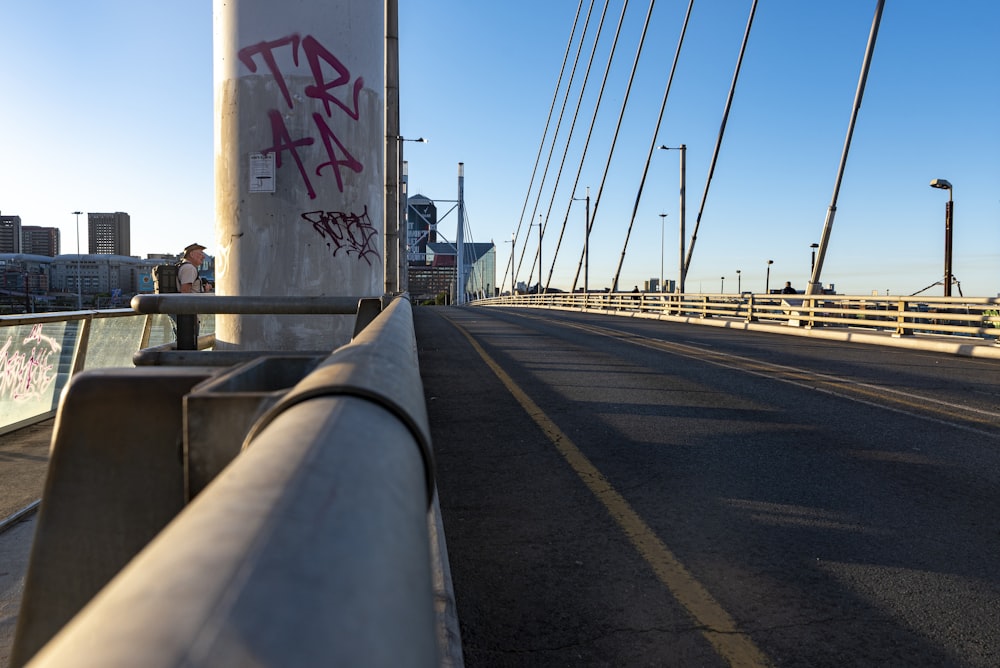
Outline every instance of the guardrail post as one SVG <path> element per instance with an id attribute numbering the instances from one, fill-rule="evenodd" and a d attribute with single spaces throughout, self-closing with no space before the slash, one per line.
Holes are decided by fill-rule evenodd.
<path id="1" fill-rule="evenodd" d="M 896 328 L 893 337 L 900 337 L 912 335 L 912 332 L 907 330 L 905 326 L 905 321 L 906 301 L 903 299 L 898 299 L 897 306 Z"/>
<path id="2" fill-rule="evenodd" d="M 198 316 L 187 314 L 176 314 L 177 346 L 177 350 L 197 350 L 198 324 Z"/>
<path id="3" fill-rule="evenodd" d="M 810 297 L 806 297 L 803 301 L 802 307 L 807 310 L 807 318 L 805 326 L 806 329 L 811 329 L 815 327 L 815 314 L 816 302 L 815 298 Z"/>

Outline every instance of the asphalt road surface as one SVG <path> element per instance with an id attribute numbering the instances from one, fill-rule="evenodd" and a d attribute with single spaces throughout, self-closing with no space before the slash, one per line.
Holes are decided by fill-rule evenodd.
<path id="1" fill-rule="evenodd" d="M 414 310 L 419 352 L 435 447 L 437 479 L 467 666 L 1000 666 L 1000 362 L 768 334 L 565 312 L 475 308 L 420 307 Z"/>

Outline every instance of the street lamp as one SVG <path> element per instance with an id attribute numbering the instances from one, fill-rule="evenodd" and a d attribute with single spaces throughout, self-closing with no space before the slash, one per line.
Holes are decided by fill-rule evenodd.
<path id="1" fill-rule="evenodd" d="M 539 214 L 539 222 L 536 224 L 530 224 L 531 228 L 537 225 L 539 229 L 539 247 L 538 251 L 539 267 L 538 285 L 537 294 L 542 294 L 542 274 L 543 270 L 542 257 L 542 251 L 543 229 L 542 214 Z"/>
<path id="2" fill-rule="evenodd" d="M 584 257 L 584 294 L 588 294 L 589 288 L 589 244 L 590 222 L 590 192 L 589 185 L 586 189 L 586 194 L 585 198 L 570 198 L 574 201 L 585 201 L 585 234 Z"/>
<path id="3" fill-rule="evenodd" d="M 952 242 L 953 220 L 953 188 L 951 183 L 945 179 L 935 179 L 930 182 L 930 187 L 948 190 L 949 195 L 949 199 L 946 205 L 945 227 L 944 272 L 944 297 L 951 297 L 951 287 L 953 279 L 952 270 Z"/>
<path id="4" fill-rule="evenodd" d="M 515 293 L 514 261 L 514 251 L 516 247 L 516 237 L 513 231 L 511 235 L 511 240 L 503 242 L 506 243 L 511 243 L 511 255 L 510 259 L 511 281 L 511 291 L 510 295 L 513 300 Z"/>
<path id="5" fill-rule="evenodd" d="M 395 279 L 393 289 L 401 291 L 407 283 L 402 274 L 408 264 L 408 257 L 404 257 L 408 244 L 408 229 L 407 220 L 408 198 L 408 180 L 403 148 L 404 142 L 427 143 L 426 138 L 409 139 L 397 134 L 396 139 L 398 143 L 397 158 L 398 162 L 397 169 L 397 177 L 399 182 L 397 188 L 397 197 L 396 252 L 397 256 L 396 267 L 397 275 Z"/>
<path id="6" fill-rule="evenodd" d="M 769 288 L 770 267 L 772 263 L 773 265 L 773 260 L 767 260 L 766 282 L 765 285 L 765 295 L 770 295 Z"/>
<path id="7" fill-rule="evenodd" d="M 666 213 L 659 214 L 661 221 L 661 262 L 659 280 L 659 290 L 661 293 L 665 292 L 664 285 L 664 240 L 665 218 L 669 215 Z"/>
<path id="8" fill-rule="evenodd" d="M 725 277 L 723 276 L 721 277 L 720 294 L 724 294 L 724 285 Z"/>
<path id="9" fill-rule="evenodd" d="M 742 296 L 741 283 L 741 270 L 737 269 L 736 271 L 738 283 L 738 288 L 737 293 Z"/>
<path id="10" fill-rule="evenodd" d="M 809 246 L 812 250 L 811 269 L 811 274 L 814 269 L 815 265 L 816 251 L 820 245 L 818 243 L 814 243 Z"/>
<path id="11" fill-rule="evenodd" d="M 669 147 L 665 145 L 661 145 L 658 149 L 665 150 L 680 150 L 680 200 L 679 223 L 679 273 L 676 291 L 681 295 L 685 289 L 685 231 L 686 209 L 686 144 L 682 144 L 678 147 Z"/>
<path id="12" fill-rule="evenodd" d="M 78 310 L 82 310 L 82 274 L 80 252 L 79 216 L 83 212 L 79 211 L 74 211 L 73 213 L 76 217 L 76 229 L 77 251 L 77 274 Z"/>

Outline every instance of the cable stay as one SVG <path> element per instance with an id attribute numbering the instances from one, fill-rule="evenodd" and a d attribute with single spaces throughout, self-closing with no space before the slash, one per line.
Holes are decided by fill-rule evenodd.
<path id="1" fill-rule="evenodd" d="M 577 188 L 589 148 L 608 78 L 622 24 L 620 20 L 617 32 L 608 57 L 608 63 L 605 70 L 601 86 L 594 107 L 589 128 L 585 138 L 571 192 L 575 193 Z M 589 82 L 591 72 L 609 8 L 610 0 L 605 0 L 599 24 L 596 31 L 583 83 L 579 95 L 570 133 L 567 142 L 567 151 L 575 129 L 577 118 L 582 107 L 585 90 Z M 557 248 L 553 258 L 552 267 L 554 269 L 572 203 L 572 193 L 567 207 Z M 623 8 L 622 21 L 624 17 L 624 6 Z M 551 280 L 551 270 L 548 278 Z"/>
<path id="2" fill-rule="evenodd" d="M 670 71 L 661 102 L 659 113 L 648 151 L 647 156 L 632 212 L 631 218 L 627 229 L 619 263 L 612 282 L 613 289 L 617 291 L 619 279 L 632 229 L 633 229 L 648 173 L 657 142 L 666 106 L 692 11 L 694 0 L 690 0 L 684 20 Z"/>
<path id="3" fill-rule="evenodd" d="M 608 56 L 608 60 L 602 81 L 601 89 L 596 102 L 590 128 L 588 132 L 587 143 L 588 148 L 609 76 L 610 71 L 617 48 L 627 10 L 628 0 L 624 1 L 621 13 L 613 42 Z M 601 180 L 600 188 L 591 217 L 587 224 L 586 234 L 589 238 L 593 226 L 593 221 L 596 216 L 597 208 L 606 178 L 607 170 L 606 166 L 604 176 Z M 581 255 L 570 291 L 575 291 L 583 261 L 583 249 Z M 624 108 L 629 96 L 628 91 L 623 101 L 623 105 L 615 135 L 616 142 L 621 123 L 621 118 L 624 112 Z M 629 92 L 631 87 L 632 78 L 634 78 L 635 64 L 633 69 L 629 84 Z M 608 158 L 609 164 L 614 148 L 614 141 Z M 580 170 L 586 153 L 586 149 L 581 160 Z M 651 11 L 654 0 L 651 0 L 650 13 Z M 645 39 L 645 27 L 642 38 Z M 578 171 L 577 181 L 580 176 Z M 649 18 L 647 14 L 647 26 Z M 639 50 L 641 53 L 641 41 Z"/>
<path id="4" fill-rule="evenodd" d="M 520 269 L 520 261 L 518 265 L 518 271 L 514 272 L 513 262 L 514 250 L 516 246 L 516 241 L 520 236 L 526 210 L 535 179 L 554 111 L 566 66 L 570 55 L 583 2 L 580 0 L 567 44 L 562 65 L 560 70 L 542 137 L 539 143 L 539 148 L 522 209 L 521 215 L 515 232 L 511 250 L 511 270 L 516 282 L 516 275 Z M 507 275 L 503 276 L 505 283 Z"/>
<path id="5" fill-rule="evenodd" d="M 807 294 L 815 294 L 822 291 L 820 279 L 835 216 L 841 183 L 845 170 L 854 130 L 859 113 L 876 42 L 884 6 L 884 0 L 878 0 L 870 32 L 854 102 L 833 192 L 822 231 L 818 249 L 807 288 Z"/>
<path id="6" fill-rule="evenodd" d="M 575 133 L 576 125 L 589 79 L 593 60 L 603 25 L 608 4 L 607 2 L 595 35 L 591 55 L 580 88 L 576 105 L 569 129 L 566 135 L 564 148 L 544 220 L 543 234 L 548 225 L 573 137 Z M 567 225 L 569 214 L 569 206 L 561 226 L 549 272 L 544 284 L 544 291 L 548 291 L 555 265 Z M 573 73 L 570 78 L 570 87 L 575 79 L 575 74 L 583 48 L 593 10 L 594 0 L 592 0 L 582 34 L 573 68 Z M 567 87 L 563 108 L 564 110 L 571 89 Z M 574 182 L 574 192 L 576 186 Z"/>
<path id="7" fill-rule="evenodd" d="M 729 91 L 726 104 L 704 189 L 687 253 L 682 274 L 686 276 L 689 272 L 695 244 L 710 187 L 720 150 L 733 100 L 752 26 L 757 5 L 757 0 L 753 0 L 737 62 L 732 81 Z"/>
<path id="8" fill-rule="evenodd" d="M 581 32 L 576 54 L 571 72 L 566 88 L 555 133 L 552 138 L 552 143 L 547 161 L 544 175 L 540 185 L 532 217 L 537 213 L 543 190 L 545 181 L 548 175 L 558 136 L 565 114 L 570 95 L 576 76 L 577 69 L 586 38 L 592 14 L 594 0 L 591 1 L 584 26 Z M 565 140 L 565 147 L 557 174 L 555 183 L 552 188 L 552 197 L 544 217 L 539 213 L 539 223 L 542 227 L 540 235 L 544 238 L 552 207 L 552 202 L 558 189 L 566 156 L 573 136 L 577 114 L 574 113 L 573 120 Z M 531 235 L 527 234 L 522 258 L 527 249 Z M 543 269 L 540 265 L 539 270 L 539 282 L 541 285 Z M 586 85 L 586 78 L 581 88 L 581 94 Z M 535 257 L 535 261 L 539 256 L 540 248 Z M 529 281 L 533 274 L 532 268 Z M 595 45 L 597 39 L 599 32 L 595 38 Z M 589 66 L 587 72 L 589 76 Z"/>

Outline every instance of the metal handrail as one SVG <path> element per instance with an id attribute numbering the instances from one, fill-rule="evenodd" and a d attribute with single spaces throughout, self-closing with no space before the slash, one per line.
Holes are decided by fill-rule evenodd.
<path id="1" fill-rule="evenodd" d="M 225 296 L 209 294 L 153 294 L 135 296 L 130 303 L 134 311 L 140 313 L 199 314 L 240 314 L 261 315 L 296 314 L 355 314 L 358 310 L 359 299 L 381 299 L 377 297 L 303 297 Z"/>
<path id="2" fill-rule="evenodd" d="M 429 433 L 409 301 L 398 298 L 353 341 L 337 350 L 315 371 L 303 379 L 254 431 L 247 448 L 141 553 L 32 660 L 32 665 L 206 666 L 225 665 L 354 665 L 439 666 L 427 509 L 428 490 L 432 488 Z"/>
<path id="3" fill-rule="evenodd" d="M 741 295 L 690 293 L 683 294 L 637 293 L 601 293 L 557 293 L 505 296 L 474 301 L 472 305 L 493 306 L 510 306 L 580 310 L 692 322 L 714 319 L 726 319 L 807 329 L 859 329 L 887 332 L 897 337 L 934 336 L 978 338 L 989 343 L 1000 337 L 1000 298 L 982 297 L 958 297 L 765 294 L 745 293 Z"/>

